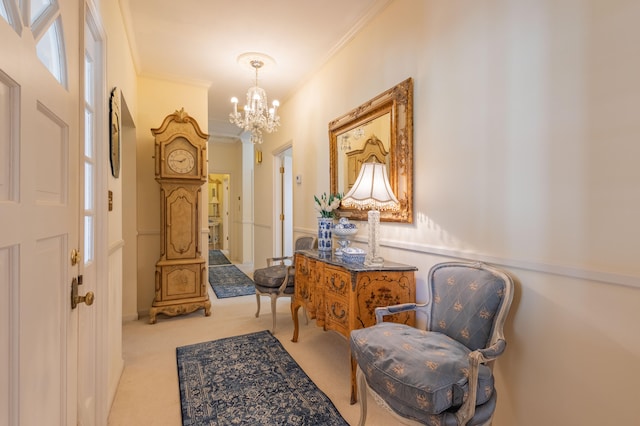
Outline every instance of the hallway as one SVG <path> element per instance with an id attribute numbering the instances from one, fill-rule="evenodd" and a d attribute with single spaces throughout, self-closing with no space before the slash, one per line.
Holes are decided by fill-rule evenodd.
<path id="1" fill-rule="evenodd" d="M 135 426 L 139 425 L 172 426 L 181 424 L 180 403 L 175 347 L 263 330 L 271 328 L 271 315 L 267 303 L 263 300 L 263 308 L 259 318 L 255 318 L 256 300 L 254 295 L 218 300 L 209 287 L 209 294 L 212 305 L 212 315 L 206 318 L 202 311 L 184 316 L 171 318 L 159 315 L 157 324 L 149 325 L 147 317 L 123 324 L 123 352 L 125 366 L 109 416 L 109 426 Z M 349 424 L 356 425 L 359 417 L 359 404 L 349 405 L 349 367 L 348 342 L 336 332 L 325 332 L 312 321 L 306 326 L 300 312 L 300 338 L 298 343 L 291 343 L 293 324 L 291 319 L 289 299 L 283 298 L 278 301 L 276 336 L 305 372 L 332 401 Z M 396 422 L 369 399 L 369 426 L 396 424 Z"/>

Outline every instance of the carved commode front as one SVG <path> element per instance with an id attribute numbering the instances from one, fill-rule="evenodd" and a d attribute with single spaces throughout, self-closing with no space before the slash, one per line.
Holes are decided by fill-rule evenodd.
<path id="1" fill-rule="evenodd" d="M 206 180 L 206 144 L 208 136 L 201 131 L 196 121 L 182 110 L 166 117 L 159 128 L 151 130 L 155 138 L 155 169 L 156 179 L 160 185 L 161 212 L 160 235 L 160 257 L 156 264 L 155 283 L 155 296 L 150 312 L 150 324 L 156 323 L 156 315 L 160 313 L 171 316 L 181 315 L 203 309 L 208 317 L 211 313 L 211 306 L 206 288 L 208 277 L 205 258 L 203 258 L 199 235 L 201 211 L 201 188 Z"/>
<path id="2" fill-rule="evenodd" d="M 352 330 L 368 327 L 376 324 L 375 311 L 376 307 L 412 302 L 416 302 L 415 287 L 415 273 L 417 267 L 389 262 L 380 267 L 367 267 L 361 264 L 346 264 L 337 257 L 322 255 L 317 251 L 306 250 L 295 253 L 295 291 L 291 307 L 294 324 L 293 342 L 297 342 L 299 333 L 298 311 L 300 307 L 304 306 L 310 318 L 316 320 L 316 324 L 326 330 L 336 331 L 348 339 Z M 406 312 L 387 317 L 386 320 L 411 325 L 415 324 L 415 313 Z M 351 403 L 356 402 L 355 364 L 352 359 L 351 372 Z"/>

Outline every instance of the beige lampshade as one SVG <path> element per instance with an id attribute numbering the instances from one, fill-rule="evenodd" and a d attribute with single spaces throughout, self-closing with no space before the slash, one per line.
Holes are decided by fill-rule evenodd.
<path id="1" fill-rule="evenodd" d="M 341 203 L 344 207 L 361 209 L 386 210 L 392 210 L 394 211 L 399 209 L 399 203 L 390 186 L 386 164 L 371 162 L 363 164 L 354 185 L 350 190 L 343 198 Z"/>

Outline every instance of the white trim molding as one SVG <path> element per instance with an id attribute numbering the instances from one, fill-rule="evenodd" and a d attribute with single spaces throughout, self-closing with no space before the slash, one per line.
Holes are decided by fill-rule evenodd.
<path id="1" fill-rule="evenodd" d="M 509 268 L 513 268 L 547 274 L 562 276 L 577 279 L 635 288 L 640 289 L 640 277 L 565 265 L 558 265 L 497 256 L 476 252 L 452 249 L 444 247 L 438 247 L 426 244 L 411 242 L 384 239 L 380 241 L 381 246 L 397 250 L 408 251 L 462 260 L 480 261 Z M 296 227 L 295 232 L 314 235 L 315 231 Z M 353 240 L 366 245 L 367 239 L 363 236 L 356 236 Z"/>

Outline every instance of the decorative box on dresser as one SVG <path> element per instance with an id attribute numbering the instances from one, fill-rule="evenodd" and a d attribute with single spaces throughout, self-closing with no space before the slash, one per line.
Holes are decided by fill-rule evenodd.
<path id="1" fill-rule="evenodd" d="M 291 306 L 294 325 L 293 342 L 298 342 L 299 330 L 298 311 L 301 306 L 305 307 L 310 318 L 316 320 L 316 324 L 326 330 L 336 331 L 348 339 L 352 330 L 371 326 L 376 323 L 375 314 L 376 307 L 416 301 L 415 266 L 385 261 L 384 265 L 379 267 L 368 267 L 364 265 L 345 263 L 338 257 L 313 250 L 295 252 L 295 290 Z M 415 313 L 405 312 L 384 318 L 386 320 L 415 326 Z M 351 359 L 351 403 L 356 403 L 355 362 Z"/>

